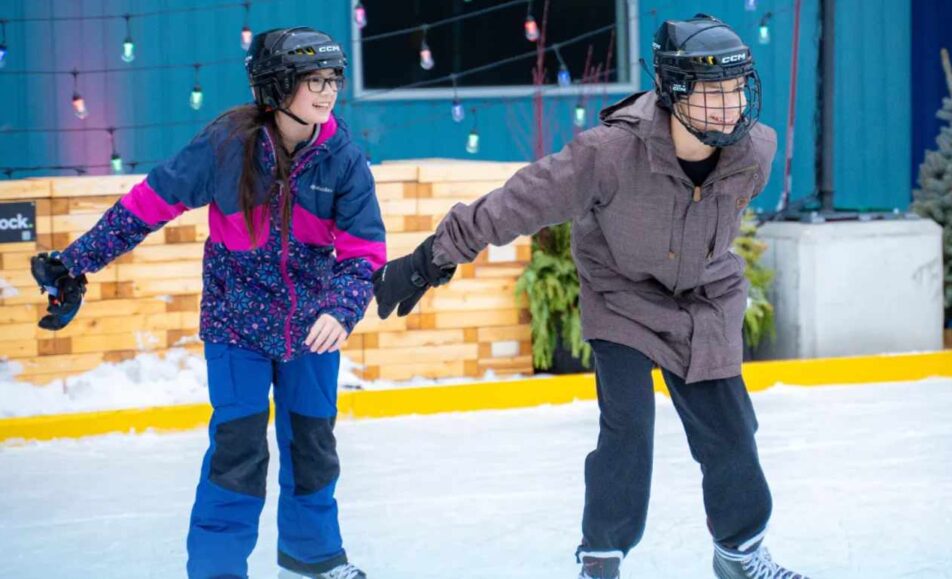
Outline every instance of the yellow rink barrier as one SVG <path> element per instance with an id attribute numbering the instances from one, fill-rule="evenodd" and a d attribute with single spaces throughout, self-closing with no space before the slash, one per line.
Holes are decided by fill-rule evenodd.
<path id="1" fill-rule="evenodd" d="M 341 392 L 337 401 L 341 418 L 376 418 L 435 413 L 520 408 L 595 399 L 594 377 L 591 373 L 541 378 L 414 388 Z M 800 386 L 836 385 L 919 380 L 931 377 L 952 377 L 952 350 L 932 353 L 755 362 L 744 364 L 743 372 L 749 391 L 760 391 L 779 383 Z M 0 441 L 27 440 L 47 440 L 64 437 L 73 438 L 117 432 L 172 431 L 193 429 L 207 425 L 212 410 L 207 403 L 174 406 L 0 419 Z M 656 390 L 666 393 L 658 370 L 653 373 Z"/>

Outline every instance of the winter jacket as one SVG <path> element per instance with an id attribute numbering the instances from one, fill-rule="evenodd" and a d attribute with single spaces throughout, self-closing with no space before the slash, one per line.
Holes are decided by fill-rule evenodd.
<path id="1" fill-rule="evenodd" d="M 434 261 L 441 266 L 471 261 L 488 244 L 503 245 L 543 227 L 572 220 L 572 249 L 580 280 L 580 305 L 584 338 L 608 340 L 636 348 L 663 367 L 692 382 L 740 375 L 742 356 L 742 326 L 748 293 L 744 260 L 730 250 L 739 230 L 742 212 L 767 183 L 776 147 L 775 131 L 759 123 L 739 142 L 722 150 L 715 169 L 701 186 L 695 186 L 679 166 L 671 134 L 669 113 L 658 105 L 655 93 L 638 93 L 602 111 L 600 125 L 580 134 L 561 151 L 521 169 L 501 187 L 469 205 L 457 204 L 438 226 L 434 246 Z"/>
<path id="2" fill-rule="evenodd" d="M 384 228 L 372 178 L 365 156 L 351 141 L 346 127 L 332 116 L 306 145 L 293 155 L 287 188 L 269 177 L 261 185 L 253 213 L 259 240 L 254 250 L 238 200 L 238 184 L 243 162 L 243 142 L 233 134 L 233 121 L 226 114 L 207 127 L 172 159 L 156 167 L 102 216 L 96 225 L 67 248 L 61 256 L 73 275 L 98 271 L 120 255 L 132 249 L 148 235 L 186 211 L 208 205 L 209 235 L 204 248 L 200 336 L 206 342 L 231 344 L 260 352 L 276 360 L 290 360 L 308 351 L 303 341 L 320 314 L 332 314 L 349 333 L 362 317 L 372 296 L 371 273 L 386 262 Z M 263 128 L 257 138 L 258 159 L 265 175 L 274 175 L 276 138 Z M 283 196 L 291 196 L 292 213 L 288 235 L 282 238 L 280 209 Z"/>

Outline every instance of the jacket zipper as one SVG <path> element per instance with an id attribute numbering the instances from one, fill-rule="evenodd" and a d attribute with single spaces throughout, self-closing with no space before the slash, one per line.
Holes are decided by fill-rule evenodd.
<path id="1" fill-rule="evenodd" d="M 692 203 L 699 203 L 702 199 L 701 192 L 703 188 L 732 176 L 752 170 L 757 168 L 757 165 L 751 165 L 735 171 L 734 171 L 719 177 L 716 181 L 706 181 L 699 186 L 682 178 L 682 182 L 692 189 Z M 679 261 L 677 275 L 673 292 L 676 296 L 681 276 L 681 266 L 684 261 Z M 713 250 L 713 246 L 716 242 L 717 228 L 720 223 L 716 220 L 714 238 L 709 245 L 708 250 L 708 259 Z M 669 252 L 669 258 L 673 259 L 676 255 L 671 246 Z M 682 231 L 682 236 L 681 247 L 683 247 L 684 241 L 683 239 L 684 231 Z M 719 210 L 715 218 L 719 220 Z M 669 240 L 669 246 L 673 245 Z"/>
<path id="2" fill-rule="evenodd" d="M 285 359 L 290 360 L 292 356 L 292 319 L 297 307 L 297 294 L 288 269 L 291 221 L 289 220 L 288 225 L 282 236 L 282 246 L 280 260 L 281 273 L 289 292 L 290 302 L 290 308 L 285 323 Z M 299 158 L 299 163 L 291 170 L 286 188 L 280 183 L 281 191 L 280 208 L 285 208 L 286 196 L 290 194 L 291 185 L 295 180 L 300 172 L 304 170 L 321 150 L 325 150 L 325 146 L 321 145 L 318 150 L 305 160 Z"/>
<path id="3" fill-rule="evenodd" d="M 289 292 L 290 306 L 284 325 L 285 343 L 285 361 L 290 360 L 292 356 L 292 319 L 297 307 L 297 294 L 289 273 L 288 265 L 289 257 L 289 241 L 291 224 L 289 220 L 287 230 L 283 232 L 281 242 L 280 267 L 282 278 Z M 284 188 L 284 184 L 279 183 L 279 197 L 280 208 L 284 208 L 286 197 L 289 193 L 290 185 L 307 163 L 294 163 L 288 179 L 288 187 Z M 268 130 L 264 128 L 264 133 L 273 151 L 275 144 Z M 326 150 L 326 145 L 321 145 L 317 150 Z M 316 153 L 307 160 L 312 160 Z M 272 159 L 275 163 L 277 159 Z"/>

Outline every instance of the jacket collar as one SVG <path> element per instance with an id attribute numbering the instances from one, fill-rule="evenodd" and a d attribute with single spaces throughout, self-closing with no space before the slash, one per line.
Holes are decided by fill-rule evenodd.
<path id="1" fill-rule="evenodd" d="M 292 159 L 292 174 L 298 173 L 311 162 L 319 151 L 336 152 L 350 142 L 349 132 L 345 124 L 337 119 L 332 112 L 328 121 L 321 126 L 320 130 L 315 131 L 310 140 L 295 152 Z M 264 126 L 259 137 L 259 148 L 262 152 L 262 160 L 264 165 L 269 172 L 273 171 L 276 164 L 275 148 L 278 141 L 268 128 Z"/>

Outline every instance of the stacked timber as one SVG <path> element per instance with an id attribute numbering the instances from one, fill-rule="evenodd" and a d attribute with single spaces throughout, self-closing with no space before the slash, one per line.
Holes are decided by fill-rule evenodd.
<path id="1" fill-rule="evenodd" d="M 30 257 L 40 251 L 62 249 L 92 227 L 103 213 L 144 176 L 143 175 L 33 179 L 0 182 L 0 203 L 34 203 L 36 226 L 34 240 L 0 243 L 0 360 L 16 373 L 17 379 L 40 384 L 87 371 L 104 363 L 128 360 L 143 352 L 162 353 L 177 347 L 201 353 L 198 331 L 203 245 L 209 234 L 207 210 L 188 211 L 101 271 L 90 275 L 84 308 L 73 322 L 60 332 L 40 330 L 36 322 L 45 314 L 46 296 L 39 294 L 28 269 Z M 374 303 L 345 345 L 344 354 L 361 367 L 364 379 L 404 380 L 412 378 L 478 377 L 490 370 L 498 374 L 532 373 L 528 310 L 513 288 L 530 256 L 530 239 L 524 236 L 505 247 L 488 247 L 472 264 L 462 265 L 452 283 L 428 293 L 410 316 L 379 320 Z M 516 164 L 426 161 L 378 165 L 372 168 L 388 235 L 387 247 L 390 258 L 407 254 L 434 230 L 439 221 L 455 203 L 467 203 L 499 186 L 520 166 Z"/>

